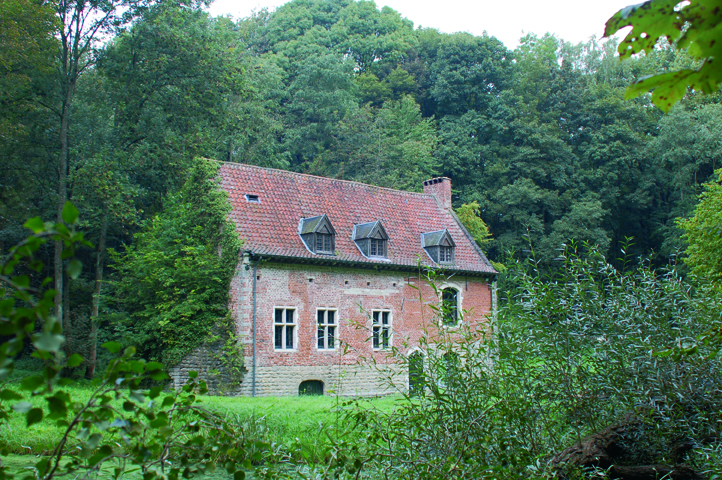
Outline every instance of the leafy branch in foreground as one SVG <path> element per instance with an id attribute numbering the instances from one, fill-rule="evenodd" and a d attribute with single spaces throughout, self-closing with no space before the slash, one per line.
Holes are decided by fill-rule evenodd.
<path id="1" fill-rule="evenodd" d="M 65 360 L 60 352 L 63 344 L 62 328 L 52 314 L 55 291 L 48 288 L 51 279 L 40 280 L 16 271 L 27 268 L 28 273 L 41 273 L 43 265 L 36 257 L 38 249 L 49 240 L 64 243 L 63 258 L 69 259 L 68 272 L 71 277 L 79 275 L 82 265 L 72 257 L 78 246 L 90 246 L 76 230 L 78 211 L 68 202 L 63 211 L 63 221 L 69 225 L 44 223 L 37 217 L 25 223 L 34 233 L 16 246 L 4 261 L 0 273 L 0 334 L 10 338 L 0 346 L 0 380 L 5 382 L 0 393 L 0 422 L 7 423 L 12 415 L 24 415 L 27 427 L 41 423 L 54 424 L 63 430 L 62 436 L 49 457 L 41 457 L 31 469 L 33 474 L 20 476 L 24 480 L 46 480 L 65 475 L 88 478 L 111 465 L 113 478 L 119 478 L 128 469 L 140 469 L 145 480 L 189 478 L 197 473 L 211 472 L 220 465 L 237 480 L 245 479 L 245 472 L 269 455 L 270 444 L 250 441 L 243 430 L 220 415 L 202 407 L 198 395 L 207 392 L 205 383 L 196 381 L 197 374 L 192 371 L 190 381 L 178 391 L 164 392 L 160 385 L 144 391 L 143 386 L 150 381 L 160 382 L 168 378 L 160 363 L 135 358 L 135 347 L 129 347 L 110 363 L 102 379 L 95 381 L 91 397 L 85 402 L 76 401 L 68 387 L 75 382 L 60 375 L 63 368 L 78 366 L 84 359 L 75 353 Z M 29 338 L 34 350 L 32 355 L 46 362 L 42 374 L 25 378 L 17 385 L 7 382 L 14 366 L 14 358 Z M 121 351 L 121 344 L 108 342 L 103 346 L 115 355 Z M 0 464 L 0 479 L 13 478 L 13 474 Z M 257 472 L 263 474 L 278 476 L 276 472 Z M 30 394 L 32 402 L 26 399 L 23 391 Z"/>
<path id="2" fill-rule="evenodd" d="M 666 112 L 685 95 L 688 87 L 708 94 L 716 91 L 722 81 L 722 63 L 719 59 L 722 52 L 722 43 L 718 29 L 722 23 L 722 4 L 717 0 L 692 0 L 685 2 L 673 0 L 652 0 L 639 4 L 625 7 L 608 20 L 604 33 L 605 37 L 613 35 L 621 29 L 631 25 L 632 29 L 618 47 L 620 58 L 624 59 L 643 52 L 650 53 L 661 37 L 678 48 L 685 49 L 692 58 L 701 61 L 699 68 L 691 68 L 660 74 L 641 77 L 626 90 L 625 99 L 633 98 L 654 89 L 652 100 L 655 105 Z"/>

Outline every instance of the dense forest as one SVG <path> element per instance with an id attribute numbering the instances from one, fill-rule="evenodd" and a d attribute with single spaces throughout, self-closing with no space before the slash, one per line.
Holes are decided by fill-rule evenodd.
<path id="1" fill-rule="evenodd" d="M 553 36 L 527 35 L 513 52 L 494 37 L 418 29 L 400 13 L 364 0 L 294 0 L 272 12 L 264 10 L 238 21 L 211 17 L 198 3 L 134 1 L 127 5 L 82 3 L 39 4 L 30 0 L 2 0 L 0 114 L 1 161 L 0 248 L 4 252 L 26 235 L 22 225 L 30 217 L 61 220 L 61 209 L 67 199 L 79 207 L 81 223 L 94 247 L 77 252 L 85 268 L 79 278 L 68 277 L 58 243 L 44 246 L 45 275 L 55 278 L 56 313 L 80 348 L 99 325 L 108 326 L 133 293 L 113 290 L 112 275 L 124 269 L 123 251 L 169 207 L 199 157 L 273 167 L 419 192 L 423 180 L 440 174 L 452 178 L 455 208 L 470 204 L 493 236 L 483 247 L 496 262 L 525 256 L 531 242 L 542 264 L 550 264 L 564 242 L 589 242 L 614 261 L 623 246 L 627 255 L 650 257 L 655 265 L 663 265 L 685 248 L 675 221 L 691 214 L 704 183 L 711 180 L 721 158 L 722 108 L 719 95 L 703 96 L 691 93 L 666 116 L 652 106 L 647 96 L 625 102 L 624 89 L 636 78 L 693 64 L 684 52 L 663 44 L 653 52 L 620 62 L 612 39 L 573 45 Z"/>

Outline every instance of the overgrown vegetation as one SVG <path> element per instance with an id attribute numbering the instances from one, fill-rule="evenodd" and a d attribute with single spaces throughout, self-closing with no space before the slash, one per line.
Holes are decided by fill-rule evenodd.
<path id="1" fill-rule="evenodd" d="M 704 281 L 708 281 L 718 289 L 722 289 L 722 170 L 717 170 L 718 180 L 705 185 L 705 190 L 700 197 L 700 201 L 695 208 L 694 215 L 687 219 L 680 219 L 679 225 L 685 232 L 685 238 L 689 245 L 685 262 L 691 267 L 692 271 Z"/>
<path id="2" fill-rule="evenodd" d="M 167 198 L 162 212 L 148 221 L 147 227 L 133 236 L 133 241 L 122 253 L 110 250 L 116 280 L 110 286 L 109 304 L 117 313 L 108 315 L 114 329 L 114 338 L 122 339 L 124 347 L 138 345 L 138 353 L 144 358 L 160 362 L 167 368 L 175 365 L 198 346 L 208 344 L 224 357 L 226 370 L 234 378 L 240 378 L 243 358 L 228 307 L 230 281 L 238 263 L 241 242 L 235 230 L 235 224 L 227 218 L 231 209 L 226 192 L 218 187 L 217 162 L 197 158 L 180 191 Z"/>
<path id="3" fill-rule="evenodd" d="M 78 277 L 82 265 L 72 257 L 77 246 L 91 246 L 77 230 L 78 210 L 68 201 L 62 211 L 63 223 L 45 224 L 37 217 L 24 224 L 34 233 L 14 248 L 0 266 L 0 328 L 5 340 L 0 346 L 0 381 L 5 383 L 14 369 L 14 359 L 27 340 L 32 344 L 33 356 L 43 361 L 44 367 L 39 374 L 25 377 L 19 384 L 7 385 L 0 393 L 0 422 L 6 427 L 12 416 L 21 416 L 28 427 L 42 423 L 56 426 L 58 433 L 48 455 L 39 458 L 32 467 L 29 479 L 48 480 L 58 476 L 73 475 L 89 478 L 112 463 L 114 478 L 119 478 L 126 469 L 139 469 L 144 479 L 188 477 L 200 472 L 213 472 L 218 463 L 238 480 L 245 478 L 245 471 L 253 468 L 252 461 L 258 462 L 271 452 L 270 445 L 247 438 L 242 425 L 237 425 L 200 405 L 197 395 L 208 392 L 204 382 L 195 382 L 196 373 L 180 390 L 164 393 L 161 385 L 145 390 L 142 384 L 168 379 L 160 363 L 137 358 L 135 347 L 127 347 L 121 354 L 121 344 L 109 341 L 103 345 L 114 357 L 102 377 L 93 383 L 88 396 L 80 399 L 67 387 L 74 381 L 61 375 L 63 369 L 79 366 L 83 359 L 76 353 L 65 359 L 62 350 L 64 340 L 60 324 L 51 313 L 56 291 L 48 288 L 49 278 L 39 282 L 23 272 L 39 274 L 44 266 L 35 254 L 49 241 L 63 242 L 63 257 L 70 259 L 67 272 L 70 277 Z M 0 478 L 13 478 L 12 472 L 8 472 L 0 462 Z M 43 397 L 39 402 L 31 403 L 19 391 L 25 391 L 33 397 Z M 9 453 L 4 445 L 2 455 Z"/>
<path id="4" fill-rule="evenodd" d="M 631 478 L 647 478 L 620 475 L 624 468 L 639 469 L 690 468 L 702 475 L 721 471 L 718 439 L 722 408 L 722 379 L 719 359 L 710 347 L 701 347 L 699 354 L 681 359 L 670 354 L 670 347 L 691 343 L 703 329 L 722 326 L 722 311 L 707 287 L 693 288 L 674 268 L 658 274 L 646 264 L 618 271 L 596 249 L 568 247 L 551 273 L 543 274 L 534 260 L 515 266 L 509 271 L 519 279 L 518 286 L 510 291 L 491 327 L 466 325 L 458 331 L 431 329 L 421 343 L 422 359 L 395 354 L 396 360 L 411 369 L 415 388 L 402 393 L 404 401 L 391 412 L 359 405 L 347 412 L 347 423 L 368 437 L 368 442 L 339 448 L 346 461 L 322 465 L 343 478 L 367 471 L 385 478 L 504 478 L 603 475 Z M 608 450 L 600 448 L 583 453 L 580 446 L 590 434 L 603 432 Z M 445 315 L 442 305 L 438 318 Z"/>

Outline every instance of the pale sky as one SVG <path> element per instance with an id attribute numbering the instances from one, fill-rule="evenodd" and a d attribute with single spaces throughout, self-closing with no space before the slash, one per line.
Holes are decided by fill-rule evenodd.
<path id="1" fill-rule="evenodd" d="M 421 26 L 435 28 L 444 33 L 464 31 L 480 36 L 484 31 L 500 40 L 509 48 L 514 49 L 523 33 L 535 33 L 541 36 L 548 31 L 567 41 L 575 43 L 588 40 L 592 35 L 601 37 L 607 19 L 620 9 L 642 0 L 453 0 L 435 1 L 423 0 L 376 0 L 376 5 L 380 8 L 385 5 L 399 12 L 401 16 L 413 21 L 415 27 Z M 252 11 L 267 7 L 271 10 L 287 2 L 283 0 L 215 0 L 209 9 L 212 15 L 230 15 L 235 18 L 248 17 Z"/>

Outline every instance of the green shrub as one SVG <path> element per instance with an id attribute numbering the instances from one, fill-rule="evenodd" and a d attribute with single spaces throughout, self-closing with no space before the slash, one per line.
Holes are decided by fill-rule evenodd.
<path id="1" fill-rule="evenodd" d="M 704 445 L 702 440 L 717 435 L 717 423 L 722 420 L 722 378 L 718 358 L 708 356 L 701 345 L 701 355 L 680 359 L 666 353 L 671 346 L 693 342 L 697 335 L 714 325 L 721 326 L 720 309 L 703 291 L 695 291 L 674 269 L 659 274 L 644 266 L 619 272 L 592 248 L 581 254 L 570 247 L 559 259 L 559 265 L 551 274 L 541 275 L 532 261 L 511 268 L 518 287 L 508 292 L 489 328 L 474 329 L 465 324 L 459 330 L 433 329 L 422 338 L 423 370 L 415 373 L 416 388 L 404 393 L 404 399 L 393 412 L 359 406 L 348 413 L 347 423 L 366 433 L 367 442 L 339 452 L 328 465 L 347 476 L 362 471 L 381 472 L 389 478 L 494 478 L 545 477 L 561 466 L 548 463 L 555 454 L 610 425 L 628 420 L 630 427 L 624 435 L 625 451 L 614 462 L 627 465 L 674 464 L 686 461 L 702 469 L 719 468 L 711 465 L 715 444 Z M 685 453 L 675 447 L 686 441 L 695 448 Z M 408 367 L 411 360 L 395 352 L 396 361 Z"/>

